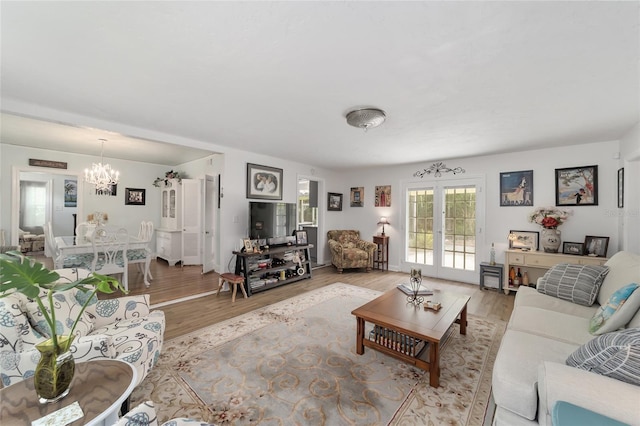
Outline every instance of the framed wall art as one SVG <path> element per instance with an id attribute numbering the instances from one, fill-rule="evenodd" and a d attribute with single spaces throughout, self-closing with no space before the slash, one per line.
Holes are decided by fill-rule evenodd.
<path id="1" fill-rule="evenodd" d="M 556 202 L 556 206 L 571 206 L 598 205 L 598 165 L 589 166 L 555 169 Z"/>
<path id="2" fill-rule="evenodd" d="M 247 178 L 246 197 L 248 198 L 276 200 L 282 200 L 283 188 L 283 171 L 282 169 L 248 163 L 247 166 Z"/>
<path id="3" fill-rule="evenodd" d="M 327 209 L 329 211 L 342 211 L 343 195 L 344 194 L 338 193 L 333 193 L 329 192 L 328 194 Z"/>
<path id="4" fill-rule="evenodd" d="M 620 168 L 618 171 L 617 188 L 617 204 L 618 208 L 623 208 L 624 206 L 624 168 Z"/>
<path id="5" fill-rule="evenodd" d="M 364 187 L 352 187 L 350 190 L 350 206 L 353 207 L 363 207 L 364 205 L 363 201 L 364 199 Z"/>
<path id="6" fill-rule="evenodd" d="M 584 253 L 584 243 L 572 242 L 563 242 L 563 249 L 562 253 L 564 254 L 573 255 L 583 255 Z"/>
<path id="7" fill-rule="evenodd" d="M 109 185 L 109 189 L 97 189 L 96 187 L 95 193 L 96 195 L 117 196 L 117 184 L 113 184 L 115 185 Z"/>
<path id="8" fill-rule="evenodd" d="M 125 205 L 145 205 L 145 200 L 146 190 L 137 188 L 125 188 Z"/>
<path id="9" fill-rule="evenodd" d="M 591 236 L 586 236 L 584 244 L 584 253 L 589 256 L 600 257 L 606 257 L 607 251 L 608 249 L 609 237 Z"/>
<path id="10" fill-rule="evenodd" d="M 509 249 L 518 249 L 528 251 L 537 251 L 539 246 L 539 232 L 535 231 L 526 231 L 510 230 L 509 237 L 508 236 L 509 244 Z"/>
<path id="11" fill-rule="evenodd" d="M 73 179 L 64 179 L 64 207 L 77 207 L 77 180 Z"/>
<path id="12" fill-rule="evenodd" d="M 533 206 L 533 170 L 526 170 L 528 171 L 500 172 L 500 206 Z"/>
<path id="13" fill-rule="evenodd" d="M 382 186 L 375 186 L 375 207 L 391 207 L 391 185 L 384 185 Z"/>

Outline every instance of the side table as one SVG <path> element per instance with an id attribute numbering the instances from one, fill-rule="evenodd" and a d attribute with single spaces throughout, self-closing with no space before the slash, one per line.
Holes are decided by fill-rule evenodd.
<path id="1" fill-rule="evenodd" d="M 385 235 L 378 235 L 373 237 L 373 241 L 377 246 L 374 256 L 373 265 L 374 269 L 388 270 L 388 253 L 389 237 Z"/>
<path id="2" fill-rule="evenodd" d="M 497 263 L 493 265 L 487 262 L 480 262 L 480 289 L 483 290 L 485 286 L 484 287 L 484 282 L 485 276 L 489 276 L 498 278 L 498 290 L 502 292 L 503 290 L 503 264 Z"/>
<path id="3" fill-rule="evenodd" d="M 130 395 L 134 388 L 137 381 L 137 372 L 130 364 L 119 360 L 95 360 L 81 363 L 77 363 L 69 394 L 64 398 L 56 403 L 40 404 L 34 386 L 33 379 L 27 379 L 0 390 L 0 424 L 22 424 L 29 425 L 33 421 L 66 407 L 77 401 L 84 414 L 81 418 L 69 424 L 73 426 L 89 425 L 94 426 L 109 426 L 117 423 L 121 405 Z"/>

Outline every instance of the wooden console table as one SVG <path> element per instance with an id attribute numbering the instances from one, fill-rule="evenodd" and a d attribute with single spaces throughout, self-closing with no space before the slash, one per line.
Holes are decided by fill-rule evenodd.
<path id="1" fill-rule="evenodd" d="M 508 282 L 509 271 L 511 267 L 524 269 L 528 272 L 530 283 L 535 286 L 537 279 L 543 276 L 545 272 L 555 265 L 561 263 L 565 263 L 587 265 L 603 265 L 609 259 L 601 257 L 570 255 L 559 253 L 550 253 L 538 251 L 505 250 L 505 269 L 503 287 L 505 294 L 509 294 L 509 291 L 517 291 L 518 287 L 509 287 Z"/>

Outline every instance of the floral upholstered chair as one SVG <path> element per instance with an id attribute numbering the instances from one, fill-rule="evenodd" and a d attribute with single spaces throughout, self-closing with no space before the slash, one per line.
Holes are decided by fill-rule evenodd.
<path id="1" fill-rule="evenodd" d="M 74 333 L 76 337 L 71 349 L 77 363 L 97 359 L 118 359 L 129 363 L 137 370 L 138 384 L 142 381 L 158 360 L 162 346 L 165 327 L 164 312 L 157 310 L 151 311 L 149 307 L 149 295 L 142 295 L 103 300 L 96 300 L 88 305 Z M 42 315 L 36 302 L 19 293 L 14 293 L 0 299 L 0 380 L 5 387 L 33 376 L 40 354 L 35 345 L 47 339 L 42 326 Z M 76 318 L 86 298 L 85 292 L 75 289 L 55 293 L 57 315 L 61 327 L 68 326 L 65 318 Z M 58 270 L 55 272 L 63 272 L 68 270 Z M 42 292 L 40 297 L 47 297 Z"/>
<path id="2" fill-rule="evenodd" d="M 360 239 L 360 233 L 356 230 L 330 230 L 327 234 L 329 247 L 331 252 L 332 263 L 341 274 L 345 268 L 365 268 L 367 272 L 372 269 L 374 253 L 377 247 L 374 243 Z"/>

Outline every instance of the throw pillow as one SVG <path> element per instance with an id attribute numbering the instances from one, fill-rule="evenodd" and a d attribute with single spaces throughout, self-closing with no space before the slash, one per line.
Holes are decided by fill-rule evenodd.
<path id="1" fill-rule="evenodd" d="M 74 291 L 66 291 L 53 294 L 56 322 L 56 333 L 59 335 L 68 335 L 71 331 L 74 322 L 83 307 L 76 300 Z M 33 301 L 26 304 L 26 308 L 30 323 L 41 334 L 51 338 L 51 331 L 37 302 Z M 85 310 L 80 317 L 74 333 L 78 337 L 85 336 L 93 330 L 93 319 Z M 46 297 L 41 299 L 49 313 L 48 300 Z"/>
<path id="2" fill-rule="evenodd" d="M 611 295 L 607 303 L 601 306 L 591 319 L 589 333 L 598 335 L 617 330 L 624 327 L 631 319 L 635 314 L 640 306 L 640 291 L 636 291 L 640 286 L 634 282 L 619 289 Z"/>
<path id="3" fill-rule="evenodd" d="M 539 282 L 537 288 L 538 292 L 572 302 L 578 304 L 589 306 L 593 305 L 603 281 L 608 271 L 607 266 L 568 264 L 564 263 L 562 264 L 557 264 L 547 271 Z"/>
<path id="4" fill-rule="evenodd" d="M 565 364 L 639 386 L 640 386 L 640 328 L 631 328 L 598 336 L 581 346 L 568 357 Z"/>

